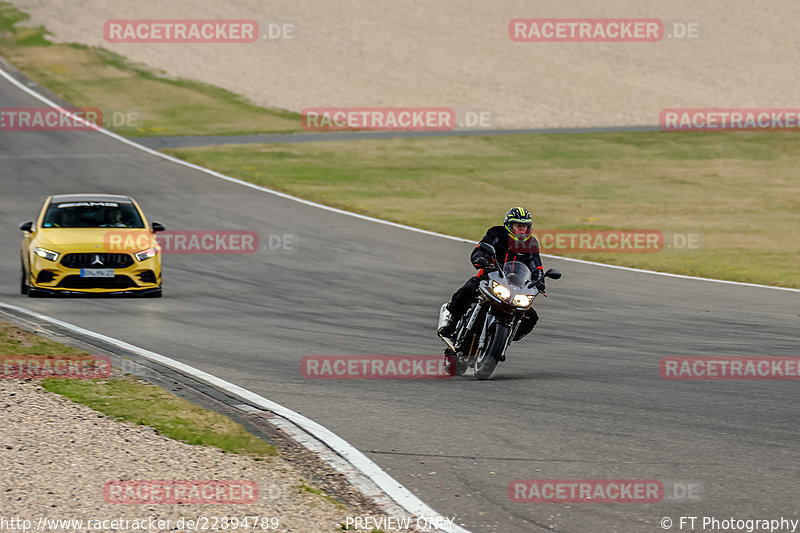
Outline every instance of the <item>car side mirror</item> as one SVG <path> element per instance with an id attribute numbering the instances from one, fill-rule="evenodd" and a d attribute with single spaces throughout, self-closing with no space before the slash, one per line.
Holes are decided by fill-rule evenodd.
<path id="1" fill-rule="evenodd" d="M 496 252 L 493 246 L 487 243 L 483 242 L 482 241 L 479 245 L 479 249 L 486 254 L 487 254 L 493 257 L 496 256 Z"/>
<path id="2" fill-rule="evenodd" d="M 152 225 L 152 231 L 155 233 L 165 231 L 165 226 L 158 222 L 152 222 L 151 227 Z"/>
<path id="3" fill-rule="evenodd" d="M 32 230 L 33 225 L 33 221 L 25 221 L 27 222 L 23 222 L 19 225 L 19 229 L 24 232 L 31 232 Z"/>
<path id="4" fill-rule="evenodd" d="M 562 275 L 561 272 L 555 269 L 550 269 L 545 272 L 544 276 L 553 279 L 560 279 Z"/>

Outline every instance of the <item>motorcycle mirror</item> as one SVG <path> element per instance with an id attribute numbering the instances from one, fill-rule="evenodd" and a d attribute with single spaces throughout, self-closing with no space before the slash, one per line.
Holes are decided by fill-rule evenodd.
<path id="1" fill-rule="evenodd" d="M 555 269 L 548 269 L 544 276 L 552 279 L 560 279 L 562 275 L 561 272 Z"/>
<path id="2" fill-rule="evenodd" d="M 496 252 L 493 246 L 487 243 L 483 242 L 482 241 L 479 245 L 479 249 L 483 252 L 489 255 L 494 256 L 496 255 Z"/>
<path id="3" fill-rule="evenodd" d="M 31 221 L 27 221 L 25 222 L 24 222 L 19 225 L 19 229 L 24 232 L 31 232 L 33 224 L 33 222 Z"/>

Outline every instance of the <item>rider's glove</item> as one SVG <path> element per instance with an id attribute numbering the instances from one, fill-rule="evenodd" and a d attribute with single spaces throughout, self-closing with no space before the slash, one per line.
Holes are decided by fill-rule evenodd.
<path id="1" fill-rule="evenodd" d="M 479 268 L 485 269 L 493 267 L 492 263 L 488 258 L 484 257 L 478 257 L 474 262 L 473 264 L 478 268 Z"/>
<path id="2" fill-rule="evenodd" d="M 540 291 L 545 292 L 545 278 L 542 270 L 537 268 L 535 276 L 539 276 L 534 281 L 534 286 Z"/>

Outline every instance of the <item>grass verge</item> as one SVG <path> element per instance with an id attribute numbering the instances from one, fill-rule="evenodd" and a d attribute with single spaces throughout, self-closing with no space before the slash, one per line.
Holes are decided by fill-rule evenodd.
<path id="1" fill-rule="evenodd" d="M 330 503 L 338 507 L 343 510 L 346 509 L 346 506 L 334 498 L 330 496 L 322 490 L 308 485 L 304 483 L 302 483 L 296 487 L 299 493 L 308 493 L 315 494 L 326 500 Z"/>
<path id="2" fill-rule="evenodd" d="M 666 246 L 660 253 L 569 253 L 570 257 L 682 274 L 800 288 L 800 183 L 796 170 L 800 164 L 800 135 L 780 132 L 668 133 L 656 132 L 422 138 L 269 145 L 242 145 L 166 150 L 169 154 L 223 173 L 324 204 L 474 240 L 479 239 L 487 227 L 500 223 L 506 210 L 515 205 L 527 206 L 534 213 L 535 227 L 551 229 L 652 229 L 662 231 L 667 239 L 674 234 L 700 234 L 702 245 L 692 250 Z"/>
<path id="3" fill-rule="evenodd" d="M 241 97 L 221 88 L 189 80 L 172 78 L 163 73 L 157 73 L 146 67 L 132 63 L 123 57 L 105 49 L 74 44 L 50 43 L 46 28 L 24 26 L 30 17 L 6 2 L 0 2 L 0 54 L 25 75 L 76 107 L 96 108 L 102 110 L 104 126 L 119 133 L 132 136 L 225 135 L 264 133 L 285 133 L 301 130 L 299 114 L 276 109 L 267 109 L 253 105 Z"/>
<path id="4" fill-rule="evenodd" d="M 277 455 L 277 449 L 247 432 L 244 427 L 223 415 L 194 405 L 160 388 L 129 377 L 112 377 L 102 380 L 46 379 L 40 383 L 46 390 L 62 395 L 77 403 L 84 404 L 116 420 L 149 426 L 168 438 L 195 445 L 212 446 L 231 453 L 246 454 L 258 459 Z M 42 355 L 86 355 L 85 353 L 25 331 L 0 320 L 0 356 Z"/>

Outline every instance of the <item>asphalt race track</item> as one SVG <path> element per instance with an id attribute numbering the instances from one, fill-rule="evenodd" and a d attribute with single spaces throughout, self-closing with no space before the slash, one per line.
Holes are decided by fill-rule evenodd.
<path id="1" fill-rule="evenodd" d="M 660 358 L 681 355 L 800 356 L 800 293 L 652 275 L 545 258 L 545 266 L 559 268 L 565 277 L 548 283 L 549 298 L 537 300 L 541 322 L 532 335 L 509 350 L 509 361 L 500 365 L 493 380 L 479 383 L 470 377 L 447 380 L 306 380 L 300 374 L 300 359 L 307 355 L 439 355 L 443 346 L 434 333 L 438 308 L 472 271 L 467 259 L 470 245 L 334 213 L 227 182 L 140 151 L 97 133 L 0 133 L 0 299 L 160 353 L 244 387 L 303 414 L 337 432 L 443 515 L 452 516 L 472 532 L 658 532 L 662 517 L 688 516 L 763 519 L 798 518 L 800 393 L 793 381 L 666 381 L 659 376 Z M 291 235 L 291 249 L 265 249 L 253 254 L 165 256 L 165 294 L 163 299 L 30 299 L 18 293 L 20 221 L 33 219 L 46 195 L 77 192 L 131 194 L 150 217 L 170 229 L 253 230 L 268 248 L 271 236 Z M 513 479 L 586 479 L 660 479 L 669 487 L 702 487 L 691 500 L 638 503 L 521 504 L 509 501 L 508 486 Z M 0 80 L 0 104 L 4 107 L 31 107 L 43 104 Z"/>

